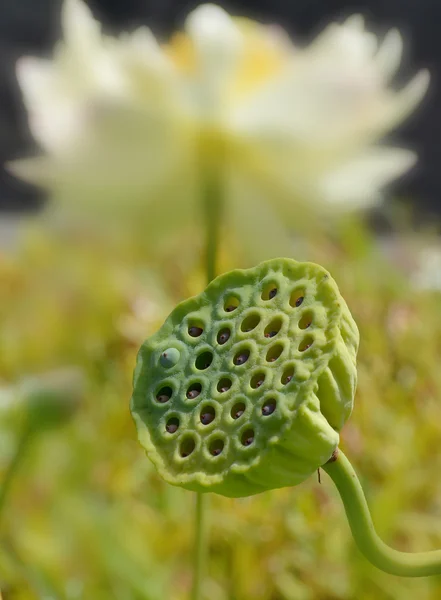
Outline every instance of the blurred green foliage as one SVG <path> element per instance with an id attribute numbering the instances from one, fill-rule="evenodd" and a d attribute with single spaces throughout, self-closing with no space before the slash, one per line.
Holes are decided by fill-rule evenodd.
<path id="1" fill-rule="evenodd" d="M 4 600 L 60 599 L 127 600 L 186 600 L 190 594 L 194 494 L 168 485 L 160 480 L 138 444 L 128 407 L 135 356 L 140 342 L 158 327 L 177 301 L 202 290 L 204 278 L 196 257 L 198 244 L 186 244 L 186 233 L 157 254 L 141 236 L 107 239 L 77 231 L 65 236 L 46 228 L 29 232 L 16 251 L 0 255 L 0 376 L 7 385 L 27 375 L 70 364 L 84 368 L 88 378 L 87 398 L 74 419 L 65 427 L 45 434 L 26 457 L 14 483 L 0 529 L 0 586 Z M 360 328 L 359 381 L 354 413 L 342 432 L 342 445 L 362 479 L 378 530 L 387 542 L 403 550 L 414 551 L 441 548 L 441 368 L 441 342 L 440 293 L 415 291 L 406 277 L 389 264 L 362 226 L 355 221 L 342 224 L 332 237 L 319 235 L 293 258 L 320 261 L 334 276 Z M 435 600 L 441 597 L 441 577 L 408 580 L 380 573 L 360 556 L 351 538 L 339 497 L 324 473 L 320 485 L 314 477 L 297 488 L 278 490 L 238 501 L 212 496 L 210 556 L 204 594 L 211 600 Z M 0 413 L 0 477 L 12 456 L 18 434 Z M 231 245 L 222 251 L 222 269 L 246 265 Z"/>

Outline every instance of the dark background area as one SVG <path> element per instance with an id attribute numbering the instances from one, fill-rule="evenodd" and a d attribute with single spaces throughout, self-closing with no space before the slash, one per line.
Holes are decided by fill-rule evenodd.
<path id="1" fill-rule="evenodd" d="M 363 13 L 372 29 L 381 33 L 392 27 L 397 27 L 403 34 L 407 43 L 407 52 L 403 60 L 403 81 L 422 67 L 428 67 L 432 76 L 431 89 L 422 106 L 394 136 L 394 142 L 410 147 L 418 152 L 420 159 L 418 166 L 393 188 L 400 196 L 413 199 L 421 216 L 428 217 L 433 213 L 441 213 L 441 90 L 439 84 L 439 73 L 441 69 L 441 0 L 369 0 L 359 1 L 337 0 L 237 0 L 218 3 L 234 14 L 243 14 L 263 21 L 280 23 L 298 39 L 306 40 L 318 32 L 331 20 L 338 20 L 355 12 Z M 47 55 L 60 35 L 60 16 L 61 0 L 0 0 L 0 163 L 29 154 L 36 150 L 28 130 L 23 106 L 14 73 L 15 62 L 22 54 Z M 90 0 L 88 4 L 107 30 L 115 33 L 145 24 L 164 36 L 181 24 L 186 14 L 201 2 L 185 2 L 173 0 Z M 36 209 L 43 201 L 42 194 L 15 179 L 0 168 L 0 210 L 10 212 Z"/>

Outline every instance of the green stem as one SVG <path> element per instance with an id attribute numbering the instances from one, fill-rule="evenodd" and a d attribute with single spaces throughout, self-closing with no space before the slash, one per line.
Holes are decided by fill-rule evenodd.
<path id="1" fill-rule="evenodd" d="M 322 466 L 323 470 L 330 476 L 337 488 L 342 498 L 348 520 L 354 539 L 360 550 L 370 562 L 380 569 L 391 574 L 408 577 L 416 577 L 441 574 L 441 550 L 417 553 L 408 553 L 395 550 L 386 545 L 378 536 L 375 530 L 363 490 L 356 474 L 349 461 L 342 451 L 338 450 L 331 461 Z"/>
<path id="2" fill-rule="evenodd" d="M 211 282 L 217 275 L 217 261 L 219 241 L 219 228 L 221 213 L 221 202 L 218 185 L 207 184 L 205 190 L 203 201 L 203 209 L 205 218 L 206 240 L 206 251 L 205 262 L 206 278 L 207 284 Z M 196 500 L 195 529 L 195 547 L 193 573 L 193 581 L 192 600 L 200 600 L 202 596 L 201 594 L 202 582 L 205 564 L 208 552 L 208 546 L 207 515 L 208 509 L 207 507 L 208 499 L 206 494 L 196 493 Z"/>
<path id="3" fill-rule="evenodd" d="M 207 555 L 208 538 L 207 523 L 207 508 L 208 498 L 207 494 L 197 493 L 196 498 L 195 525 L 195 542 L 194 565 L 194 575 L 192 595 L 192 600 L 200 600 L 202 597 L 201 591 L 205 564 Z"/>
<path id="4" fill-rule="evenodd" d="M 7 469 L 0 487 L 0 523 L 2 517 L 7 498 L 15 475 L 24 456 L 31 438 L 32 429 L 26 425 L 22 431 L 15 450 L 15 453 Z"/>
<path id="5" fill-rule="evenodd" d="M 217 263 L 219 240 L 219 227 L 221 215 L 221 204 L 218 186 L 207 184 L 206 189 L 206 194 L 204 200 L 204 207 L 206 231 L 206 281 L 208 285 L 217 275 Z"/>

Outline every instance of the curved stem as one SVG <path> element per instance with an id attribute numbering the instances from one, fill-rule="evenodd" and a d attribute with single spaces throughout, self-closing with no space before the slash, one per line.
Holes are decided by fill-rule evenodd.
<path id="1" fill-rule="evenodd" d="M 8 494 L 15 475 L 24 456 L 31 438 L 31 428 L 26 425 L 21 432 L 16 449 L 11 461 L 8 466 L 0 486 L 0 524 L 1 521 Z"/>
<path id="2" fill-rule="evenodd" d="M 329 475 L 335 484 L 342 498 L 348 520 L 354 539 L 360 550 L 370 562 L 380 569 L 391 574 L 407 577 L 416 577 L 441 574 L 441 550 L 417 553 L 400 552 L 391 548 L 380 539 L 375 530 L 363 490 L 357 476 L 348 459 L 341 450 L 337 450 L 332 459 L 321 468 Z"/>

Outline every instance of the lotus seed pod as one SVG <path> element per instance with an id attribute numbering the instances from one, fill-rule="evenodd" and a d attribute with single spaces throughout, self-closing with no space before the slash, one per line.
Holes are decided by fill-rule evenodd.
<path id="1" fill-rule="evenodd" d="M 138 354 L 131 408 L 137 426 L 140 442 L 164 479 L 171 483 L 194 491 L 214 492 L 231 497 L 249 496 L 269 489 L 299 484 L 329 459 L 338 445 L 339 431 L 351 413 L 356 383 L 356 356 L 359 339 L 357 327 L 334 281 L 322 267 L 309 263 L 301 263 L 288 259 L 274 259 L 247 270 L 235 270 L 218 277 L 199 295 L 179 304 L 166 320 L 161 329 L 143 344 Z"/>

